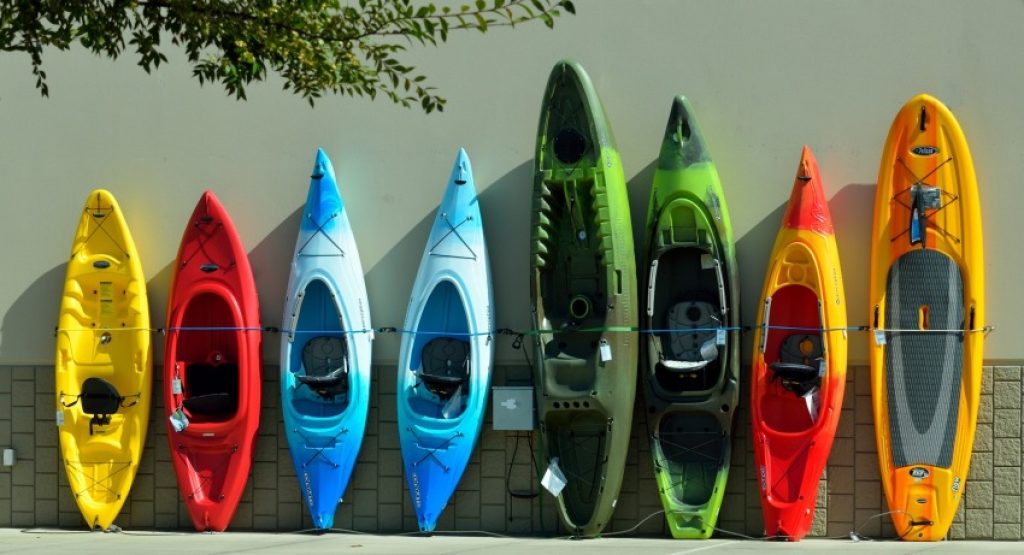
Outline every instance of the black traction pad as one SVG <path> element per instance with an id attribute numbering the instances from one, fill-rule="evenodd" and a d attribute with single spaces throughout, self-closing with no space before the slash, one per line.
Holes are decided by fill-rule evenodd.
<path id="1" fill-rule="evenodd" d="M 956 435 L 963 363 L 963 333 L 951 332 L 917 333 L 913 331 L 886 332 L 885 360 L 891 445 L 894 467 L 902 467 L 918 464 L 950 468 Z M 917 330 L 921 328 L 922 311 L 927 310 L 928 329 L 937 330 L 958 330 L 963 328 L 964 315 L 963 284 L 960 269 L 952 259 L 939 251 L 922 249 L 908 252 L 900 257 L 890 269 L 887 282 L 887 300 L 885 314 L 885 328 L 895 330 Z"/>

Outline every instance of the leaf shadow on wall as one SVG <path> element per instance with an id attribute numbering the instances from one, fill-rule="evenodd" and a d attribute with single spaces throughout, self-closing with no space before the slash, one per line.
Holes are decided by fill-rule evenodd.
<path id="1" fill-rule="evenodd" d="M 2 327 L 0 331 L 0 359 L 24 363 L 43 362 L 39 360 L 40 353 L 47 353 L 46 363 L 51 365 L 54 346 L 54 331 L 58 318 L 67 264 L 63 262 L 45 272 L 24 290 L 12 304 L 4 316 Z"/>

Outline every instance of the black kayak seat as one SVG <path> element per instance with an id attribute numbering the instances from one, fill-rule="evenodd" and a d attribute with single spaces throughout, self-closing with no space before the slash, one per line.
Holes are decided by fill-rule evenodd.
<path id="1" fill-rule="evenodd" d="M 82 409 L 85 414 L 92 415 L 89 427 L 91 436 L 94 432 L 94 426 L 104 426 L 110 424 L 111 415 L 117 413 L 125 398 L 121 396 L 113 384 L 103 378 L 91 377 L 84 380 L 79 398 L 82 404 Z"/>
<path id="2" fill-rule="evenodd" d="M 820 336 L 807 334 L 791 334 L 781 343 L 779 361 L 770 364 L 769 367 L 773 373 L 772 380 L 778 380 L 785 389 L 799 396 L 803 396 L 820 386 L 824 351 Z"/>
<path id="3" fill-rule="evenodd" d="M 230 393 L 216 393 L 194 396 L 188 398 L 183 401 L 183 405 L 191 414 L 212 416 L 228 414 L 234 411 L 234 401 Z"/>
<path id="4" fill-rule="evenodd" d="M 347 393 L 349 388 L 348 373 L 348 359 L 347 342 L 344 337 L 322 336 L 310 339 L 303 348 L 302 359 L 304 374 L 295 375 L 296 380 L 327 400 Z"/>
<path id="5" fill-rule="evenodd" d="M 468 342 L 448 337 L 440 337 L 430 341 L 422 348 L 422 367 L 418 374 L 419 379 L 426 389 L 443 400 L 449 399 L 462 385 L 468 381 L 469 374 L 471 350 Z"/>
<path id="6" fill-rule="evenodd" d="M 183 400 L 183 405 L 191 414 L 212 417 L 218 417 L 233 414 L 237 408 L 238 378 L 238 365 L 234 363 L 226 363 L 215 365 L 200 363 L 186 365 L 186 382 L 188 396 Z"/>
<path id="7" fill-rule="evenodd" d="M 110 382 L 104 379 L 96 377 L 91 377 L 84 380 L 80 395 L 83 413 L 94 415 L 111 415 L 118 411 L 124 399 Z"/>

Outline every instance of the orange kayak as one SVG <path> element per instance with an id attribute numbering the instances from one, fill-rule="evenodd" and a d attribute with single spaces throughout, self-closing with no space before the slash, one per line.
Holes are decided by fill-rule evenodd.
<path id="1" fill-rule="evenodd" d="M 837 246 L 816 160 L 809 148 L 804 147 L 789 203 L 775 243 L 760 302 L 755 334 L 752 381 L 752 420 L 756 461 L 766 535 L 796 541 L 808 534 L 812 524 L 819 480 L 828 458 L 841 411 L 847 363 L 847 320 L 843 285 Z"/>

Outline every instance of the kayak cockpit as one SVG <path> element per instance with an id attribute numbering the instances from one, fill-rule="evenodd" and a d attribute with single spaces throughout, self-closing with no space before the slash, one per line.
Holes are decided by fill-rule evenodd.
<path id="1" fill-rule="evenodd" d="M 453 282 L 449 280 L 440 280 L 431 292 L 424 306 L 417 325 L 407 369 L 414 377 L 406 382 L 411 389 L 406 398 L 410 409 L 418 416 L 439 419 L 455 419 L 462 415 L 471 393 L 472 353 L 466 309 L 461 296 Z"/>
<path id="2" fill-rule="evenodd" d="M 289 368 L 295 381 L 291 390 L 291 402 L 298 414 L 309 417 L 332 417 L 342 413 L 349 406 L 350 374 L 350 347 L 335 296 L 326 282 L 321 279 L 312 279 L 297 296 L 296 315 L 292 321 L 292 338 L 289 349 Z"/>

